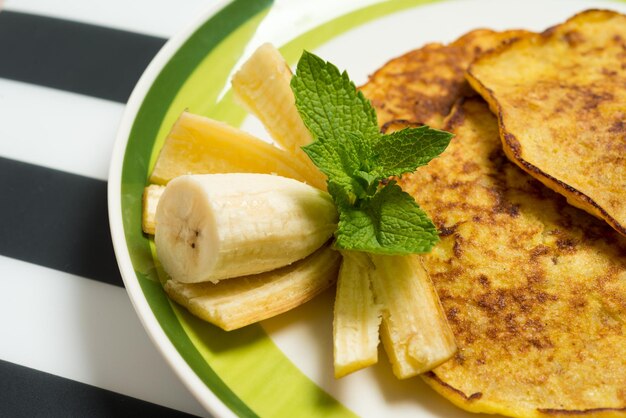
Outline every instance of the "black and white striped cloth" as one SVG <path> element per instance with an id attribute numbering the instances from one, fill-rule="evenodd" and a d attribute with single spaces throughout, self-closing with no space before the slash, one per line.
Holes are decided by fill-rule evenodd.
<path id="1" fill-rule="evenodd" d="M 141 73 L 165 41 L 210 3 L 202 0 L 162 1 L 141 0 L 94 2 L 79 0 L 7 0 L 0 12 L 0 284 L 0 417 L 165 416 L 207 415 L 166 364 L 146 335 L 126 295 L 113 253 L 107 217 L 106 188 L 107 171 L 116 130 L 126 102 Z"/>

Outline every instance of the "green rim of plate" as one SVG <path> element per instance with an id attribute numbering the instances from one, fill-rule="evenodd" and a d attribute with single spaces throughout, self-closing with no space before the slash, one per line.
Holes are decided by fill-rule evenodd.
<path id="1" fill-rule="evenodd" d="M 164 274 L 155 260 L 153 244 L 141 231 L 141 200 L 149 173 L 167 132 L 183 109 L 188 109 L 239 126 L 247 114 L 234 103 L 228 87 L 229 75 L 272 4 L 272 0 L 234 0 L 208 19 L 188 38 L 163 67 L 145 96 L 133 122 L 126 146 L 121 175 L 121 198 L 124 235 L 137 280 L 156 319 L 176 349 L 194 372 L 220 400 L 238 416 L 251 417 L 261 416 L 290 417 L 297 411 L 300 416 L 346 417 L 355 415 L 307 377 L 283 354 L 258 324 L 235 331 L 226 332 L 194 317 L 167 298 L 160 281 Z M 396 0 L 375 4 L 333 19 L 301 35 L 279 48 L 289 63 L 294 63 L 304 48 L 313 49 L 341 33 L 387 14 L 440 0 Z"/>

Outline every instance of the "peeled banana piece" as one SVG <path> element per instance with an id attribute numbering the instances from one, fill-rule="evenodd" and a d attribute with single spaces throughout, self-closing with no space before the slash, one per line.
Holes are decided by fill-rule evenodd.
<path id="1" fill-rule="evenodd" d="M 411 377 L 428 371 L 447 360 L 455 353 L 457 348 L 454 337 L 434 287 L 418 256 L 393 256 L 372 254 L 371 258 L 375 267 L 372 283 L 376 301 L 383 306 L 383 313 L 381 329 L 381 340 L 391 363 L 394 375 L 400 379 Z"/>
<path id="2" fill-rule="evenodd" d="M 193 314 L 227 331 L 233 330 L 280 314 L 296 307 L 308 301 L 332 285 L 336 279 L 341 257 L 338 252 L 333 250 L 328 246 L 324 246 L 304 259 L 273 271 L 222 281 L 216 284 L 210 282 L 187 284 L 169 280 L 164 285 L 166 292 L 172 299 L 185 307 Z"/>
<path id="3" fill-rule="evenodd" d="M 165 187 L 160 185 L 152 184 L 144 188 L 144 191 L 142 199 L 142 228 L 143 232 L 150 235 L 154 235 L 156 224 L 155 219 L 157 206 Z"/>
<path id="4" fill-rule="evenodd" d="M 231 173 L 258 173 L 275 174 L 310 183 L 319 188 L 319 176 L 310 176 L 307 172 L 308 166 L 298 163 L 291 154 L 228 124 L 188 112 L 183 112 L 170 130 L 161 149 L 150 178 L 150 182 L 164 185 L 174 178 L 186 174 Z"/>
<path id="5" fill-rule="evenodd" d="M 334 309 L 333 332 L 334 360 L 334 370 L 335 378 L 339 378 L 355 371 L 371 365 L 377 363 L 378 359 L 379 327 L 381 321 L 382 307 L 375 303 L 373 291 L 371 285 L 371 276 L 374 270 L 374 266 L 367 253 L 350 251 L 342 251 L 342 261 L 338 277 Z"/>
<path id="6" fill-rule="evenodd" d="M 310 144 L 313 140 L 311 134 L 304 124 L 295 104 L 295 97 L 290 86 L 292 72 L 279 51 L 271 44 L 265 43 L 256 50 L 233 77 L 232 82 L 233 90 L 238 100 L 253 114 L 259 119 L 276 143 L 293 155 L 299 163 L 306 167 L 310 183 L 325 190 L 326 187 L 326 177 L 312 162 L 300 147 Z"/>
<path id="7" fill-rule="evenodd" d="M 223 279 L 261 273 L 285 266 L 304 258 L 319 248 L 331 237 L 337 226 L 338 216 L 335 206 L 329 194 L 304 183 L 288 178 L 265 174 L 232 173 L 228 174 L 206 174 L 181 176 L 169 182 L 161 197 L 157 208 L 155 242 L 157 255 L 167 273 L 177 282 L 190 283 L 207 281 L 216 282 Z"/>

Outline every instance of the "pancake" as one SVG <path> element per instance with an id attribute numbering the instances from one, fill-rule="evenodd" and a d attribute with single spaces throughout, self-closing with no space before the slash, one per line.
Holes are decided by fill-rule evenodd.
<path id="1" fill-rule="evenodd" d="M 462 99 L 473 94 L 458 76 L 470 63 L 470 58 L 458 60 L 458 48 L 432 44 L 391 61 L 373 75 L 369 83 L 361 88 L 375 106 L 383 130 L 427 123 L 434 127 L 450 130 L 456 134 L 446 152 L 415 173 L 399 179 L 399 183 L 430 214 L 440 231 L 441 241 L 423 260 L 437 290 L 460 349 L 455 357 L 422 377 L 435 390 L 458 406 L 469 411 L 527 417 L 575 415 L 596 416 L 626 416 L 626 240 L 603 222 L 569 205 L 563 197 L 546 187 L 508 160 L 502 149 L 497 120 L 480 97 Z M 454 74 L 449 84 L 433 93 L 426 85 L 429 76 Z M 481 30 L 470 33 L 451 45 L 462 44 L 461 40 L 495 33 Z M 458 105 L 443 124 L 452 104 L 460 100 Z M 429 96 L 437 106 L 421 105 Z M 405 74 L 398 68 L 413 69 Z M 410 85 L 413 75 L 419 82 Z"/>
<path id="2" fill-rule="evenodd" d="M 626 414 L 626 240 L 603 222 L 568 204 L 564 198 L 541 184 L 507 159 L 501 147 L 497 121 L 483 100 L 476 98 L 466 100 L 455 109 L 444 128 L 455 134 L 447 150 L 427 166 L 399 180 L 399 184 L 416 199 L 422 208 L 431 215 L 441 234 L 441 242 L 423 258 L 425 267 L 434 283 L 454 333 L 459 349 L 455 357 L 422 377 L 440 394 L 465 410 L 523 417 L 570 414 L 609 416 Z"/>
<path id="3" fill-rule="evenodd" d="M 569 202 L 608 222 L 614 228 L 626 236 L 626 15 L 604 10 L 591 10 L 579 14 L 541 34 L 532 35 L 483 56 L 473 63 L 468 73 L 468 80 L 489 103 L 491 108 L 498 116 L 501 136 L 507 156 L 531 175 L 567 198 Z"/>
<path id="4" fill-rule="evenodd" d="M 499 32 L 486 29 L 479 29 L 470 32 L 448 45 L 433 43 L 405 54 L 390 61 L 368 78 L 368 82 L 360 88 L 377 109 L 379 125 L 383 126 L 392 121 L 401 120 L 428 125 L 432 127 L 441 127 L 444 119 L 449 113 L 456 100 L 462 96 L 476 94 L 465 80 L 464 73 L 475 57 L 491 49 L 520 37 L 529 36 L 529 32 L 518 30 Z"/>

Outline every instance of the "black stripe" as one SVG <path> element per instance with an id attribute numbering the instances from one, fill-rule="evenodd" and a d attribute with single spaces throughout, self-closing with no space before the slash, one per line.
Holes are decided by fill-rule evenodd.
<path id="1" fill-rule="evenodd" d="M 144 69 L 165 42 L 162 38 L 65 20 L 3 10 L 0 14 L 0 77 L 31 83 L 125 103 Z"/>
<path id="2" fill-rule="evenodd" d="M 0 360 L 0 416 L 11 417 L 113 417 L 191 417 L 192 415 L 110 391 L 4 361 Z"/>
<path id="3" fill-rule="evenodd" d="M 0 231 L 0 254 L 33 263 L 119 286 L 123 285 L 114 255 L 108 222 L 106 182 L 39 166 L 0 157 Z"/>

